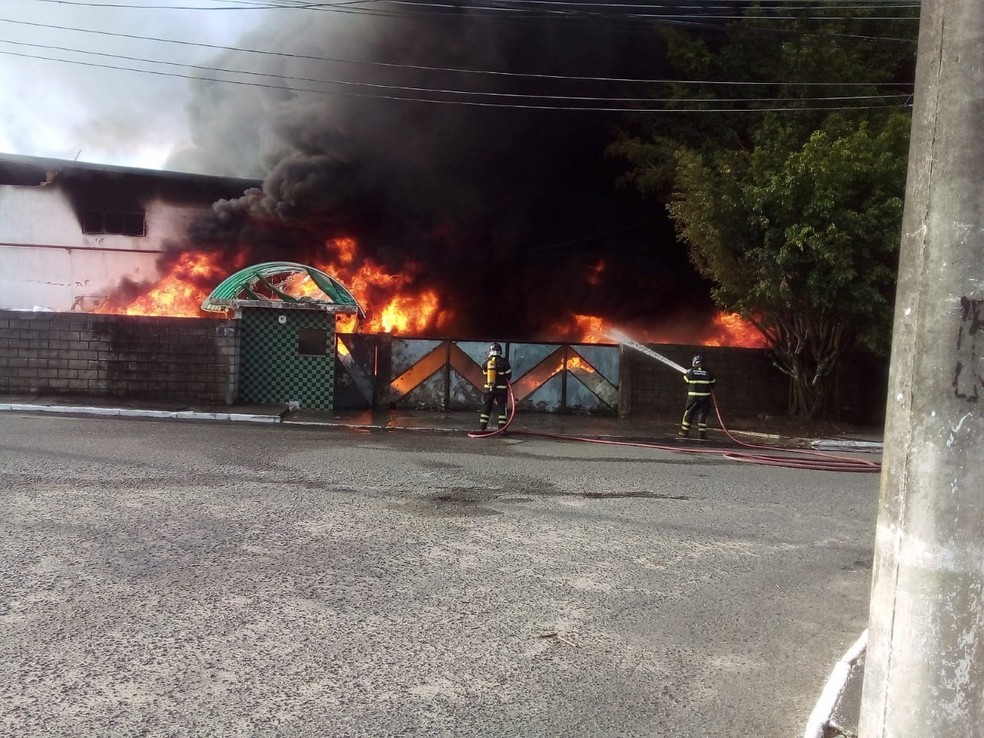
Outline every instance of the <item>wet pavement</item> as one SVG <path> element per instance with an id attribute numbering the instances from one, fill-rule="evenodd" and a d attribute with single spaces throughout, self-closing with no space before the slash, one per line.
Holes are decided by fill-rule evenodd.
<path id="1" fill-rule="evenodd" d="M 354 410 L 318 411 L 279 404 L 261 405 L 220 405 L 175 403 L 69 396 L 8 396 L 0 396 L 0 412 L 47 412 L 75 415 L 169 419 L 178 421 L 263 423 L 373 431 L 404 431 L 463 434 L 478 431 L 476 412 L 439 412 L 427 410 Z M 654 444 L 700 444 L 696 439 L 677 440 L 678 420 L 520 412 L 513 419 L 507 433 L 581 438 L 607 439 Z M 833 665 L 828 685 L 818 685 L 818 702 L 812 726 L 808 726 L 804 738 L 855 738 L 858 729 L 864 658 L 863 651 L 848 663 Z M 739 418 L 726 430 L 710 425 L 707 445 L 721 447 L 744 443 L 793 449 L 807 448 L 879 455 L 882 449 L 882 436 L 873 433 L 816 438 L 761 432 L 761 422 L 751 423 L 756 430 L 745 427 Z"/>

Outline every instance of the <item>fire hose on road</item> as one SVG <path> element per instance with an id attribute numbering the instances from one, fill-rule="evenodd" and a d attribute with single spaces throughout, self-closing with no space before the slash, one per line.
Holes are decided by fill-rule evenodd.
<path id="1" fill-rule="evenodd" d="M 713 455 L 740 462 L 797 469 L 867 473 L 877 473 L 881 471 L 880 462 L 805 449 L 791 449 L 778 446 L 755 444 L 740 440 L 728 429 L 723 420 L 716 397 L 712 394 L 712 400 L 716 416 L 721 429 L 731 442 L 750 451 L 742 451 L 726 448 L 680 446 L 679 441 L 673 445 L 621 440 L 593 438 L 527 430 L 512 431 L 511 435 L 535 436 L 610 445 L 646 448 L 691 454 Z M 622 334 L 613 332 L 611 336 L 620 343 L 640 351 L 682 373 L 686 373 L 686 369 L 660 354 Z M 492 431 L 469 433 L 470 438 L 489 438 L 499 435 L 509 428 L 515 416 L 516 403 L 511 384 L 508 388 L 508 418 L 503 426 Z"/>
<path id="2" fill-rule="evenodd" d="M 470 438 L 485 438 L 495 436 L 500 434 L 506 430 L 512 422 L 515 416 L 515 399 L 511 384 L 507 388 L 508 417 L 506 423 L 502 426 L 490 431 L 473 432 L 468 434 Z"/>

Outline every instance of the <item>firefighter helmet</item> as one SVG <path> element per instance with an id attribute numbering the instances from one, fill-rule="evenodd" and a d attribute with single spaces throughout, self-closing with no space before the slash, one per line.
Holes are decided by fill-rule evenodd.
<path id="1" fill-rule="evenodd" d="M 692 361 L 692 366 L 695 367 L 702 366 L 704 361 L 703 354 L 694 354 Z"/>
<path id="2" fill-rule="evenodd" d="M 502 356 L 502 347 L 498 342 L 493 342 L 489 347 L 489 356 Z"/>

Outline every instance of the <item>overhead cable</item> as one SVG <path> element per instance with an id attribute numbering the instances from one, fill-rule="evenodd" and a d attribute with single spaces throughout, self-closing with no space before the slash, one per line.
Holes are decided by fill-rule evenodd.
<path id="1" fill-rule="evenodd" d="M 419 93 L 451 97 L 460 96 L 483 99 L 530 100 L 594 103 L 675 103 L 686 102 L 699 105 L 729 103 L 774 103 L 776 98 L 719 98 L 682 101 L 678 98 L 640 97 L 615 97 L 537 94 L 479 91 L 349 81 L 300 77 L 155 60 L 101 52 L 82 52 L 71 48 L 11 41 L 0 38 L 0 43 L 59 51 L 65 51 L 125 61 L 184 68 L 213 73 L 231 74 L 279 80 L 285 82 L 311 83 L 394 92 Z M 902 103 L 909 97 L 908 93 L 900 94 L 813 97 L 795 98 L 796 102 L 821 102 L 844 103 L 851 101 L 865 102 L 876 101 Z M 84 64 L 88 66 L 106 66 L 128 71 L 153 71 L 103 65 L 94 65 L 76 60 L 68 60 L 37 56 L 45 60 Z M 290 90 L 326 93 L 331 91 L 312 89 L 302 89 L 292 86 Z M 256 82 L 256 86 L 281 89 L 284 86 Z M 250 82 L 217 78 L 213 81 L 254 84 Z M 636 110 L 628 106 L 626 110 Z"/>
<path id="2" fill-rule="evenodd" d="M 394 69 L 512 78 L 599 82 L 609 82 L 653 85 L 658 84 L 753 87 L 757 86 L 780 87 L 875 87 L 887 84 L 852 81 L 838 82 L 816 82 L 798 81 L 781 82 L 747 81 L 690 80 L 663 78 L 634 78 L 528 73 L 435 66 L 349 59 L 283 52 L 258 50 L 240 47 L 200 43 L 129 34 L 83 29 L 67 26 L 29 22 L 0 18 L 0 23 L 6 23 L 121 38 L 211 49 L 264 56 Z M 75 48 L 48 46 L 17 41 L 7 41 L 7 43 L 34 46 L 86 54 L 102 54 Z M 896 88 L 900 86 L 891 82 L 890 87 Z M 168 64 L 172 62 L 159 61 L 154 63 Z M 134 57 L 121 57 L 131 60 L 138 60 Z"/>
<path id="3" fill-rule="evenodd" d="M 576 105 L 571 106 L 559 105 L 506 103 L 487 101 L 424 98 L 377 93 L 362 93 L 349 90 L 329 90 L 294 87 L 290 91 L 353 97 L 383 99 L 407 102 L 515 109 L 596 112 L 668 113 L 675 112 L 703 113 L 748 112 L 752 113 L 775 112 L 806 112 L 867 109 L 883 109 L 904 107 L 902 103 L 874 105 L 840 105 L 737 108 L 682 107 L 670 108 L 644 108 L 627 106 L 611 107 Z M 253 81 L 215 78 L 204 78 L 194 75 L 143 69 L 52 57 L 1 50 L 0 54 L 90 67 L 212 82 L 269 89 L 284 90 L 284 86 Z M 670 102 L 702 105 L 711 102 L 719 104 L 728 101 L 724 98 L 712 101 L 670 99 Z M 444 93 L 473 94 L 460 91 L 444 91 Z M 443 94 L 438 90 L 427 90 L 434 94 Z M 638 99 L 639 102 L 651 102 L 645 99 Z M 909 97 L 905 96 L 884 96 L 889 97 Z M 540 99 L 544 96 L 533 96 Z"/>

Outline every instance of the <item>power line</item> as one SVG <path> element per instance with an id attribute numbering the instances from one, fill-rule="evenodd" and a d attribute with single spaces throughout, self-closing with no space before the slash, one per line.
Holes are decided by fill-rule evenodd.
<path id="1" fill-rule="evenodd" d="M 141 5 L 119 2 L 111 3 L 82 0 L 34 0 L 38 2 L 85 7 L 119 9 L 204 11 L 257 10 L 304 10 L 321 11 L 352 10 L 361 5 L 393 5 L 417 8 L 435 8 L 453 12 L 528 13 L 539 11 L 546 16 L 557 15 L 649 20 L 655 19 L 710 20 L 766 19 L 775 20 L 797 19 L 820 20 L 857 20 L 856 16 L 804 15 L 781 16 L 767 11 L 817 11 L 815 6 L 794 6 L 754 7 L 764 15 L 749 15 L 747 11 L 735 15 L 732 2 L 725 13 L 707 13 L 714 8 L 704 5 L 585 2 L 572 0 L 497 0 L 490 4 L 480 4 L 474 0 L 470 2 L 441 2 L 437 0 L 340 0 L 336 2 L 257 0 L 212 0 L 231 4 L 227 5 Z M 872 0 L 865 3 L 830 5 L 823 10 L 847 11 L 880 8 L 895 10 L 914 10 L 921 6 L 916 2 L 879 5 Z M 918 16 L 862 16 L 867 20 L 918 20 Z M 597 12 L 594 8 L 609 11 L 616 10 L 618 14 Z"/>
<path id="2" fill-rule="evenodd" d="M 341 0 L 334 2 L 324 2 L 280 0 L 212 0 L 216 2 L 235 3 L 231 6 L 137 5 L 126 3 L 89 2 L 85 0 L 34 0 L 40 2 L 89 7 L 121 9 L 205 11 L 256 10 L 305 10 L 396 19 L 441 18 L 459 18 L 465 12 L 469 18 L 523 24 L 548 20 L 562 22 L 596 22 L 600 20 L 614 24 L 622 32 L 648 31 L 653 24 L 717 31 L 722 30 L 720 25 L 747 18 L 743 15 L 727 16 L 693 12 L 634 15 L 630 13 L 612 13 L 565 10 L 538 11 L 508 6 L 509 0 L 492 0 L 493 6 L 430 0 Z M 767 28 L 752 24 L 747 27 L 748 32 L 852 39 L 894 43 L 915 43 L 914 39 L 902 37 L 874 36 L 826 31 L 821 33 L 779 27 Z M 668 8 L 678 12 L 681 7 L 705 10 L 701 5 L 635 5 L 640 8 Z M 831 6 L 839 9 L 870 10 L 875 0 L 870 0 L 864 4 Z M 573 7 L 612 7 L 604 3 L 575 3 Z M 910 17 L 886 17 L 879 20 L 918 20 L 918 13 Z M 409 11 L 386 9 L 387 3 L 413 9 Z M 756 19 L 781 20 L 773 16 L 763 15 Z M 918 9 L 917 5 L 902 5 L 902 9 Z M 861 20 L 865 18 L 844 17 L 837 20 Z M 510 0 L 514 2 L 530 2 L 534 0 Z M 819 16 L 813 19 L 830 19 Z"/>
<path id="3" fill-rule="evenodd" d="M 628 10 L 654 10 L 665 6 L 625 4 L 562 2 L 551 0 L 525 0 L 521 2 L 514 0 L 510 3 L 501 1 L 490 5 L 481 5 L 473 2 L 465 5 L 453 2 L 440 2 L 436 0 L 379 0 L 380 3 L 416 7 L 428 7 L 459 11 L 463 8 L 468 10 L 525 12 L 523 6 L 551 8 L 550 13 L 566 15 L 582 15 L 595 17 L 607 14 L 595 12 L 586 12 L 586 9 L 594 8 Z M 823 15 L 815 16 L 793 15 L 786 16 L 773 14 L 753 15 L 746 13 L 736 13 L 705 15 L 698 13 L 684 13 L 673 7 L 673 12 L 634 12 L 619 16 L 645 20 L 662 19 L 685 20 L 689 19 L 744 20 L 766 19 L 773 20 L 857 20 L 855 16 L 837 16 Z M 863 20 L 911 20 L 907 18 L 871 16 L 863 16 Z M 855 6 L 838 6 L 837 10 L 864 9 L 871 8 L 855 4 Z M 557 10 L 553 8 L 567 8 L 567 10 Z M 806 10 L 815 10 L 815 8 L 802 8 Z"/>
<path id="4" fill-rule="evenodd" d="M 706 31 L 721 32 L 735 20 L 725 20 L 722 16 L 695 11 L 708 9 L 703 6 L 677 3 L 633 6 L 643 8 L 665 8 L 674 11 L 640 17 L 629 13 L 556 11 L 547 12 L 507 7 L 508 0 L 499 0 L 498 4 L 481 6 L 467 1 L 457 4 L 432 0 L 403 1 L 403 11 L 398 6 L 387 8 L 387 0 L 338 0 L 334 2 L 313 2 L 309 0 L 211 0 L 215 2 L 234 3 L 234 6 L 136 5 L 128 3 L 95 3 L 82 0 L 34 0 L 40 2 L 103 8 L 154 10 L 301 10 L 331 12 L 338 14 L 409 20 L 423 18 L 450 19 L 457 20 L 465 13 L 470 20 L 484 20 L 521 25 L 548 21 L 568 23 L 594 23 L 602 21 L 608 24 L 609 32 L 618 34 L 648 32 L 652 24 L 683 27 Z M 914 38 L 838 33 L 828 30 L 818 33 L 800 29 L 757 26 L 753 22 L 744 29 L 750 33 L 777 33 L 793 36 L 812 36 L 824 38 L 843 38 L 884 43 L 902 43 L 915 45 Z M 840 9 L 869 10 L 876 0 L 867 0 L 866 3 L 832 6 Z M 575 6 L 610 8 L 608 3 L 571 3 Z M 888 18 L 884 20 L 916 20 L 917 13 L 910 17 Z M 918 4 L 905 4 L 901 9 L 916 9 Z M 777 20 L 776 16 L 760 16 L 772 20 Z M 680 7 L 693 12 L 679 13 Z M 883 7 L 898 8 L 895 4 Z"/>
<path id="5" fill-rule="evenodd" d="M 362 93 L 349 90 L 339 91 L 294 87 L 290 91 L 364 98 L 382 99 L 406 102 L 548 111 L 661 113 L 678 112 L 723 113 L 728 112 L 799 112 L 895 108 L 902 107 L 902 103 L 877 105 L 852 105 L 764 107 L 746 108 L 708 108 L 704 107 L 670 108 L 605 107 L 578 105 L 571 106 L 557 105 L 506 103 L 488 101 L 435 99 L 376 93 Z M 0 54 L 98 68 L 203 81 L 201 77 L 193 75 L 142 69 L 21 53 L 1 50 Z M 208 78 L 211 82 L 269 89 L 282 90 L 284 86 L 259 82 L 228 79 Z M 478 94 L 508 96 L 504 93 L 474 93 L 420 88 L 404 90 L 416 92 L 429 92 L 433 94 Z M 713 102 L 719 104 L 728 100 L 688 100 L 666 99 L 671 102 L 702 105 Z M 851 99 L 866 99 L 865 98 L 818 98 L 813 101 L 827 99 L 835 103 Z M 616 98 L 585 98 L 586 102 L 605 100 L 620 102 Z M 385 89 L 400 89 L 356 83 L 346 83 Z M 652 102 L 660 100 L 629 99 L 636 102 Z M 543 96 L 530 96 L 536 99 L 549 99 Z M 572 101 L 578 98 L 558 98 Z M 883 97 L 909 97 L 907 95 Z"/>
<path id="6" fill-rule="evenodd" d="M 407 70 L 493 76 L 497 77 L 573 81 L 651 84 L 676 84 L 710 86 L 771 86 L 824 87 L 881 86 L 877 83 L 855 82 L 778 82 L 690 80 L 660 78 L 654 79 L 525 73 L 396 63 L 388 62 L 358 60 L 283 52 L 258 50 L 240 47 L 193 42 L 132 34 L 103 31 L 51 24 L 0 18 L 0 23 L 5 23 L 111 37 L 233 52 L 283 58 Z M 81 53 L 100 53 L 65 47 L 54 47 L 8 41 L 8 42 Z M 170 62 L 155 62 L 165 64 Z"/>
<path id="7" fill-rule="evenodd" d="M 337 0 L 333 2 L 309 0 L 211 0 L 226 5 L 179 5 L 169 4 L 155 5 L 118 2 L 94 2 L 90 0 L 33 0 L 37 2 L 96 8 L 178 10 L 257 10 L 280 9 L 317 10 L 349 5 L 389 2 L 416 5 L 441 5 L 459 10 L 476 7 L 465 2 L 457 3 L 438 3 L 432 0 Z M 821 7 L 826 10 L 857 10 L 886 9 L 909 10 L 918 9 L 922 3 L 916 1 L 884 0 L 866 0 L 862 2 L 849 2 L 830 0 L 828 5 L 819 7 L 816 3 L 804 6 L 801 0 L 771 0 L 771 7 L 768 0 L 720 0 L 721 5 L 731 13 L 735 5 L 744 3 L 757 10 L 814 11 Z M 713 9 L 714 3 L 709 1 L 701 4 L 664 3 L 584 2 L 577 0 L 499 0 L 493 7 L 507 10 L 512 6 L 519 8 L 526 6 L 589 8 L 644 10 L 666 9 L 674 13 L 692 10 L 698 16 Z"/>

